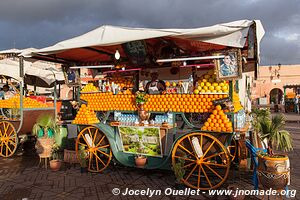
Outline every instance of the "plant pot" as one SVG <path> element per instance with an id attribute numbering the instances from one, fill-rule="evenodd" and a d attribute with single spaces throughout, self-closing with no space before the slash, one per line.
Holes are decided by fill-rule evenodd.
<path id="1" fill-rule="evenodd" d="M 258 154 L 258 164 L 257 173 L 259 181 L 263 186 L 266 190 L 267 189 L 271 188 L 275 190 L 279 190 L 283 189 L 288 185 L 290 176 L 290 164 L 289 159 L 287 155 L 275 155 L 276 157 L 271 157 Z M 279 156 L 283 156 L 282 157 L 278 157 Z"/>
<path id="2" fill-rule="evenodd" d="M 137 168 L 144 168 L 144 166 L 145 166 L 147 161 L 147 157 L 143 156 L 139 156 L 135 158 L 135 164 Z"/>
<path id="3" fill-rule="evenodd" d="M 61 166 L 62 162 L 61 160 L 51 160 L 50 163 L 50 169 L 53 171 L 59 171 Z"/>
<path id="4" fill-rule="evenodd" d="M 237 189 L 241 189 L 240 188 L 238 185 L 234 184 L 230 185 L 227 187 L 227 189 L 232 191 L 231 195 L 229 195 L 229 199 L 232 200 L 243 200 L 245 199 L 245 195 L 244 194 L 238 195 L 236 195 L 236 193 Z"/>

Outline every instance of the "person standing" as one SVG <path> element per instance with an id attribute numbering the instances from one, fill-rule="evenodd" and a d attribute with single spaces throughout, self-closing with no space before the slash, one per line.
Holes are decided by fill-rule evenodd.
<path id="1" fill-rule="evenodd" d="M 298 114 L 299 114 L 299 100 L 297 92 L 294 99 L 294 112 Z"/>
<path id="2" fill-rule="evenodd" d="M 158 79 L 158 74 L 157 72 L 153 72 L 149 75 L 151 75 L 151 81 L 150 81 L 146 84 L 145 91 L 146 93 L 151 94 L 160 94 L 164 91 L 166 90 L 166 86 L 164 82 L 165 81 L 159 80 Z"/>

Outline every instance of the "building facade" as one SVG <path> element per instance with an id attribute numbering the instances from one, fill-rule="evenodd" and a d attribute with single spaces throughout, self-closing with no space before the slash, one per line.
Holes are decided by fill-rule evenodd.
<path id="1" fill-rule="evenodd" d="M 259 71 L 257 80 L 255 80 L 252 89 L 251 96 L 253 101 L 257 100 L 257 99 L 261 98 L 265 99 L 267 104 L 280 104 L 284 97 L 284 93 L 288 94 L 293 92 L 299 94 L 299 89 L 295 88 L 288 88 L 284 86 L 291 85 L 300 85 L 300 65 L 283 65 L 277 64 L 279 65 L 267 66 L 259 66 Z"/>

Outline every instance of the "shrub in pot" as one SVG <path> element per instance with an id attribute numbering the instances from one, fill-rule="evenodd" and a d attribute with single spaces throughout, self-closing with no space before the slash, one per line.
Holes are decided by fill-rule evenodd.
<path id="1" fill-rule="evenodd" d="M 289 183 L 290 169 L 289 157 L 285 154 L 274 153 L 274 150 L 284 151 L 284 152 L 292 150 L 292 140 L 290 135 L 288 131 L 283 130 L 285 122 L 283 115 L 277 115 L 273 117 L 269 115 L 259 120 L 258 125 L 259 132 L 261 137 L 262 141 L 267 141 L 267 153 L 260 151 L 258 154 L 258 169 L 257 167 L 258 178 L 260 182 L 264 188 L 270 188 L 278 190 L 283 189 Z"/>
<path id="2" fill-rule="evenodd" d="M 44 114 L 46 115 L 41 115 L 37 120 L 33 127 L 32 132 L 32 134 L 36 136 L 37 138 L 36 148 L 39 155 L 45 157 L 50 157 L 51 153 L 51 150 L 55 140 L 54 139 L 54 135 L 59 132 L 59 129 L 53 116 L 49 114 Z"/>
<path id="3" fill-rule="evenodd" d="M 53 171 L 59 171 L 61 166 L 62 162 L 59 158 L 60 148 L 58 144 L 54 144 L 52 148 L 52 160 L 50 160 L 50 169 Z"/>
<path id="4" fill-rule="evenodd" d="M 183 183 L 182 185 L 182 180 L 185 174 L 184 164 L 184 160 L 182 159 L 181 159 L 176 163 L 174 163 L 176 164 L 172 166 L 172 168 L 174 172 L 176 179 L 176 189 L 183 189 L 184 187 Z"/>

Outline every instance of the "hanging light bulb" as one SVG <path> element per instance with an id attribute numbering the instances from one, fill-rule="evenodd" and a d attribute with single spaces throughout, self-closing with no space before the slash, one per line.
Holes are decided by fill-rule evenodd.
<path id="1" fill-rule="evenodd" d="M 116 50 L 115 55 L 115 59 L 118 60 L 120 59 L 120 54 L 118 50 Z"/>
<path id="2" fill-rule="evenodd" d="M 183 63 L 183 66 L 186 66 L 187 64 L 185 60 Z"/>

